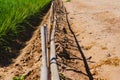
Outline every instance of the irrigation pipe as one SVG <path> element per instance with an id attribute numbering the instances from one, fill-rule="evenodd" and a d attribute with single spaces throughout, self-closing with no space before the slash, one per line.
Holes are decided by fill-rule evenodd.
<path id="1" fill-rule="evenodd" d="M 45 25 L 41 27 L 41 34 L 42 48 L 42 61 L 41 72 L 41 76 L 40 80 L 48 80 L 48 73 L 47 60 L 47 55 L 48 51 L 47 46 L 47 32 L 46 34 L 47 30 L 47 26 Z"/>
<path id="2" fill-rule="evenodd" d="M 51 57 L 50 55 L 50 62 L 51 76 L 51 80 L 60 80 L 58 70 L 56 59 L 55 45 L 55 30 L 56 22 L 56 18 L 53 24 L 53 27 L 51 35 L 51 39 L 50 48 Z"/>

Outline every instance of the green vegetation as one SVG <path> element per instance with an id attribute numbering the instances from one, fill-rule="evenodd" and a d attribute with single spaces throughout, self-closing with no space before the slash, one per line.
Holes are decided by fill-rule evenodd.
<path id="1" fill-rule="evenodd" d="M 51 0 L 0 0 L 0 52 L 2 52 L 4 50 L 10 50 L 10 48 L 6 46 L 9 44 L 9 40 L 12 40 L 12 37 L 14 37 L 18 35 L 18 33 L 20 33 L 23 29 L 24 31 L 25 26 L 20 26 L 19 24 L 23 22 L 25 22 L 26 19 L 38 12 L 44 8 L 50 1 Z"/>
<path id="2" fill-rule="evenodd" d="M 70 2 L 72 0 L 66 0 L 66 2 Z"/>
<path id="3" fill-rule="evenodd" d="M 67 79 L 61 72 L 59 75 L 61 80 L 67 80 Z"/>
<path id="4" fill-rule="evenodd" d="M 24 80 L 26 76 L 24 75 L 20 75 L 22 76 L 15 76 L 14 75 L 13 80 Z"/>

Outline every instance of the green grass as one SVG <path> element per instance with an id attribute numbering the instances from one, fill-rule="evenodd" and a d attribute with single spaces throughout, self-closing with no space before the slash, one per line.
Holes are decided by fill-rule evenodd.
<path id="1" fill-rule="evenodd" d="M 66 0 L 66 2 L 70 2 L 72 0 Z"/>
<path id="2" fill-rule="evenodd" d="M 8 48 L 6 47 L 9 42 L 10 39 L 11 41 L 13 36 L 17 36 L 19 33 L 19 32 L 23 31 L 21 30 L 25 28 L 23 26 L 19 27 L 21 26 L 18 27 L 18 23 L 19 24 L 23 22 L 25 22 L 26 18 L 28 18 L 32 15 L 33 15 L 37 12 L 44 8 L 46 4 L 47 5 L 50 1 L 51 0 L 0 0 L 0 52 L 5 49 L 7 50 Z"/>
<path id="3" fill-rule="evenodd" d="M 22 75 L 20 76 L 15 76 L 14 75 L 13 80 L 24 80 L 26 76 L 27 75 Z"/>

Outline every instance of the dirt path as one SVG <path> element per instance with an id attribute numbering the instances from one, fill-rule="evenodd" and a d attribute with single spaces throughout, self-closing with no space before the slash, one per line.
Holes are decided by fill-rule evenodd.
<path id="1" fill-rule="evenodd" d="M 87 59 L 88 57 L 90 61 L 95 62 L 93 63 L 87 62 L 90 69 L 90 71 L 95 79 L 96 80 L 116 80 L 120 78 L 119 74 L 120 72 L 120 64 L 119 66 L 120 60 L 120 53 L 119 55 L 120 49 L 119 51 L 120 45 L 120 32 L 119 34 L 120 28 L 120 22 L 119 24 L 120 18 L 120 1 L 118 0 L 71 0 L 70 2 L 66 2 L 63 0 L 66 8 L 68 12 L 69 20 L 70 20 L 72 29 L 76 36 L 79 42 L 86 58 Z M 80 78 L 78 78 L 78 75 L 73 76 L 72 72 L 68 75 L 75 78 L 72 80 L 83 80 Z M 80 64 L 76 66 L 80 66 L 82 64 Z M 76 55 L 79 55 L 79 51 L 78 54 Z M 82 79 L 85 80 L 87 79 Z"/>

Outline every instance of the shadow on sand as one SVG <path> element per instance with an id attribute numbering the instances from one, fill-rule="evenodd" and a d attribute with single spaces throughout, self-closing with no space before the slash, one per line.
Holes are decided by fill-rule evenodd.
<path id="1" fill-rule="evenodd" d="M 93 80 L 93 76 L 90 71 L 89 64 L 88 66 L 87 60 L 85 56 L 83 51 L 82 50 L 80 45 L 76 37 L 76 36 L 71 28 L 71 26 L 69 22 L 67 12 L 65 8 L 67 22 L 68 24 L 69 29 L 71 32 L 74 38 L 77 45 L 77 47 L 83 59 L 84 64 L 86 72 L 87 72 L 87 76 L 89 77 L 89 80 Z M 75 70 L 75 72 L 76 72 L 76 71 Z"/>

